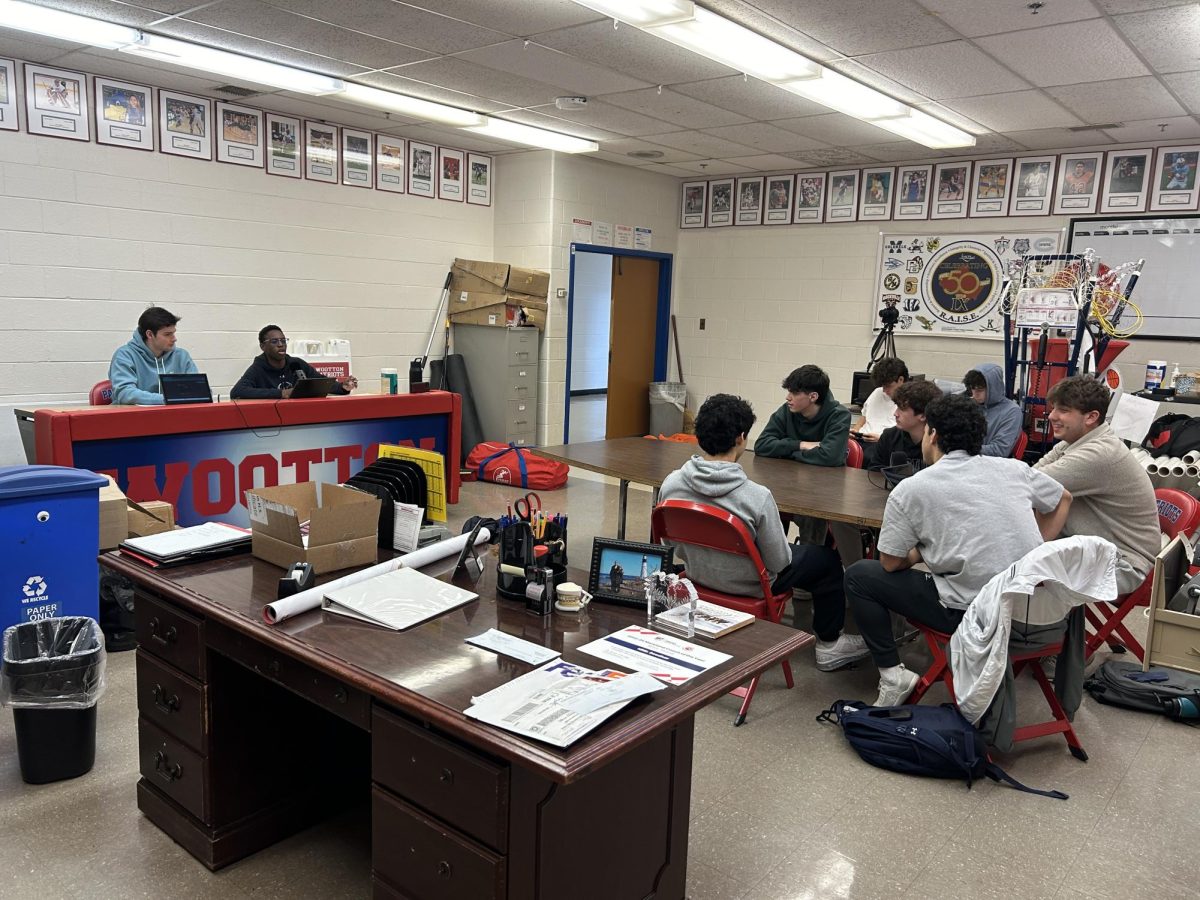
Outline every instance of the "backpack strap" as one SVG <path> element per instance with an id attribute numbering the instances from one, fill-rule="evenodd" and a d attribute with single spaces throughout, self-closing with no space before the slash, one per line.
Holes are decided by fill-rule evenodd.
<path id="1" fill-rule="evenodd" d="M 526 461 L 523 454 L 523 449 L 510 442 L 508 446 L 484 458 L 477 467 L 477 477 L 480 481 L 485 480 L 484 473 L 486 465 L 511 451 L 516 453 L 522 489 L 528 489 L 528 473 Z"/>
<path id="2" fill-rule="evenodd" d="M 1070 796 L 1063 792 L 1055 790 L 1041 790 L 1029 787 L 1016 780 L 996 764 L 987 759 L 984 766 L 984 774 L 992 780 L 998 782 L 1002 781 L 1021 791 L 1055 799 L 1066 800 Z"/>

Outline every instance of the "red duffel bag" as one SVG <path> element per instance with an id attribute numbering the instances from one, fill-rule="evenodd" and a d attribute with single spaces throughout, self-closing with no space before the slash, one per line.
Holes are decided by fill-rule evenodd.
<path id="1" fill-rule="evenodd" d="M 546 459 L 529 452 L 529 448 L 498 442 L 483 442 L 475 446 L 468 455 L 466 462 L 467 467 L 476 473 L 476 479 L 518 486 L 524 489 L 551 490 L 563 487 L 567 480 L 569 467 L 563 463 Z"/>

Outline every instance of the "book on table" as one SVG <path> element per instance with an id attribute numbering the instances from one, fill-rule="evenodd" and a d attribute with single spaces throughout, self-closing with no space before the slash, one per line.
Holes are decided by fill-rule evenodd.
<path id="1" fill-rule="evenodd" d="M 753 614 L 737 611 L 703 600 L 698 600 L 695 619 L 695 632 L 700 635 L 714 638 L 722 636 L 750 624 L 756 618 Z M 656 618 L 674 626 L 686 629 L 689 604 L 684 604 L 657 615 Z"/>
<path id="2" fill-rule="evenodd" d="M 200 525 L 171 530 L 152 535 L 130 538 L 120 543 L 120 550 L 155 565 L 163 566 L 209 558 L 249 549 L 251 541 L 251 531 L 221 522 L 208 522 Z"/>
<path id="3" fill-rule="evenodd" d="M 404 567 L 331 591 L 324 596 L 322 607 L 325 611 L 399 631 L 412 627 L 477 598 L 477 594 L 423 574 L 415 569 Z"/>

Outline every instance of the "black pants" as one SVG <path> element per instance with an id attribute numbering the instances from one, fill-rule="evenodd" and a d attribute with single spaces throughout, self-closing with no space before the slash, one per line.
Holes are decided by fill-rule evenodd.
<path id="1" fill-rule="evenodd" d="M 799 588 L 809 592 L 813 599 L 813 628 L 821 641 L 834 641 L 840 635 L 845 621 L 846 596 L 844 590 L 844 574 L 840 558 L 836 550 L 826 546 L 807 544 L 792 544 L 792 560 L 790 565 L 777 575 L 772 587 L 775 592 Z"/>
<path id="2" fill-rule="evenodd" d="M 900 661 L 893 633 L 890 612 L 894 612 L 946 633 L 951 633 L 956 629 L 964 614 L 961 610 L 948 609 L 942 605 L 932 575 L 918 570 L 908 569 L 888 574 L 878 560 L 862 560 L 852 565 L 845 573 L 845 591 L 860 631 L 872 653 L 877 667 L 884 668 L 899 665 Z"/>

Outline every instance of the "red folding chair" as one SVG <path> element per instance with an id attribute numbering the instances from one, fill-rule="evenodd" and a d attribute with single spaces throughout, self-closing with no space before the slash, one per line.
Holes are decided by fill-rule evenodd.
<path id="1" fill-rule="evenodd" d="M 862 446 L 855 438 L 848 438 L 847 451 L 845 466 L 849 468 L 860 469 L 863 467 L 864 453 Z"/>
<path id="2" fill-rule="evenodd" d="M 1120 647 L 1130 650 L 1141 662 L 1146 658 L 1144 648 L 1123 623 L 1124 618 L 1136 607 L 1148 607 L 1150 603 L 1153 574 L 1152 571 L 1137 589 L 1130 593 L 1116 598 L 1113 602 L 1098 602 L 1085 606 L 1085 616 L 1094 631 L 1086 637 L 1085 658 L 1089 659 L 1106 642 L 1115 650 Z M 1172 539 L 1179 534 L 1192 536 L 1200 525 L 1200 501 L 1191 495 L 1177 489 L 1161 488 L 1155 491 L 1161 532 Z"/>
<path id="3" fill-rule="evenodd" d="M 93 406 L 106 405 L 112 405 L 112 386 L 111 381 L 106 379 L 95 384 L 92 388 L 89 394 L 89 404 Z"/>
<path id="4" fill-rule="evenodd" d="M 757 571 L 762 591 L 761 596 L 753 597 L 730 595 L 693 582 L 701 599 L 769 621 L 780 623 L 787 603 L 792 597 L 791 589 L 775 594 L 771 588 L 771 580 L 748 526 L 737 516 L 717 507 L 678 499 L 669 499 L 660 503 L 652 512 L 651 542 L 690 545 L 747 557 Z M 734 721 L 735 726 L 743 725 L 761 676 L 755 676 L 748 685 L 734 689 L 731 694 L 744 700 Z M 791 689 L 794 685 L 790 662 L 785 659 L 782 663 L 787 688 Z"/>
<path id="5" fill-rule="evenodd" d="M 1012 457 L 1018 460 L 1022 460 L 1028 445 L 1028 435 L 1023 430 L 1019 434 L 1017 441 L 1012 452 Z"/>

